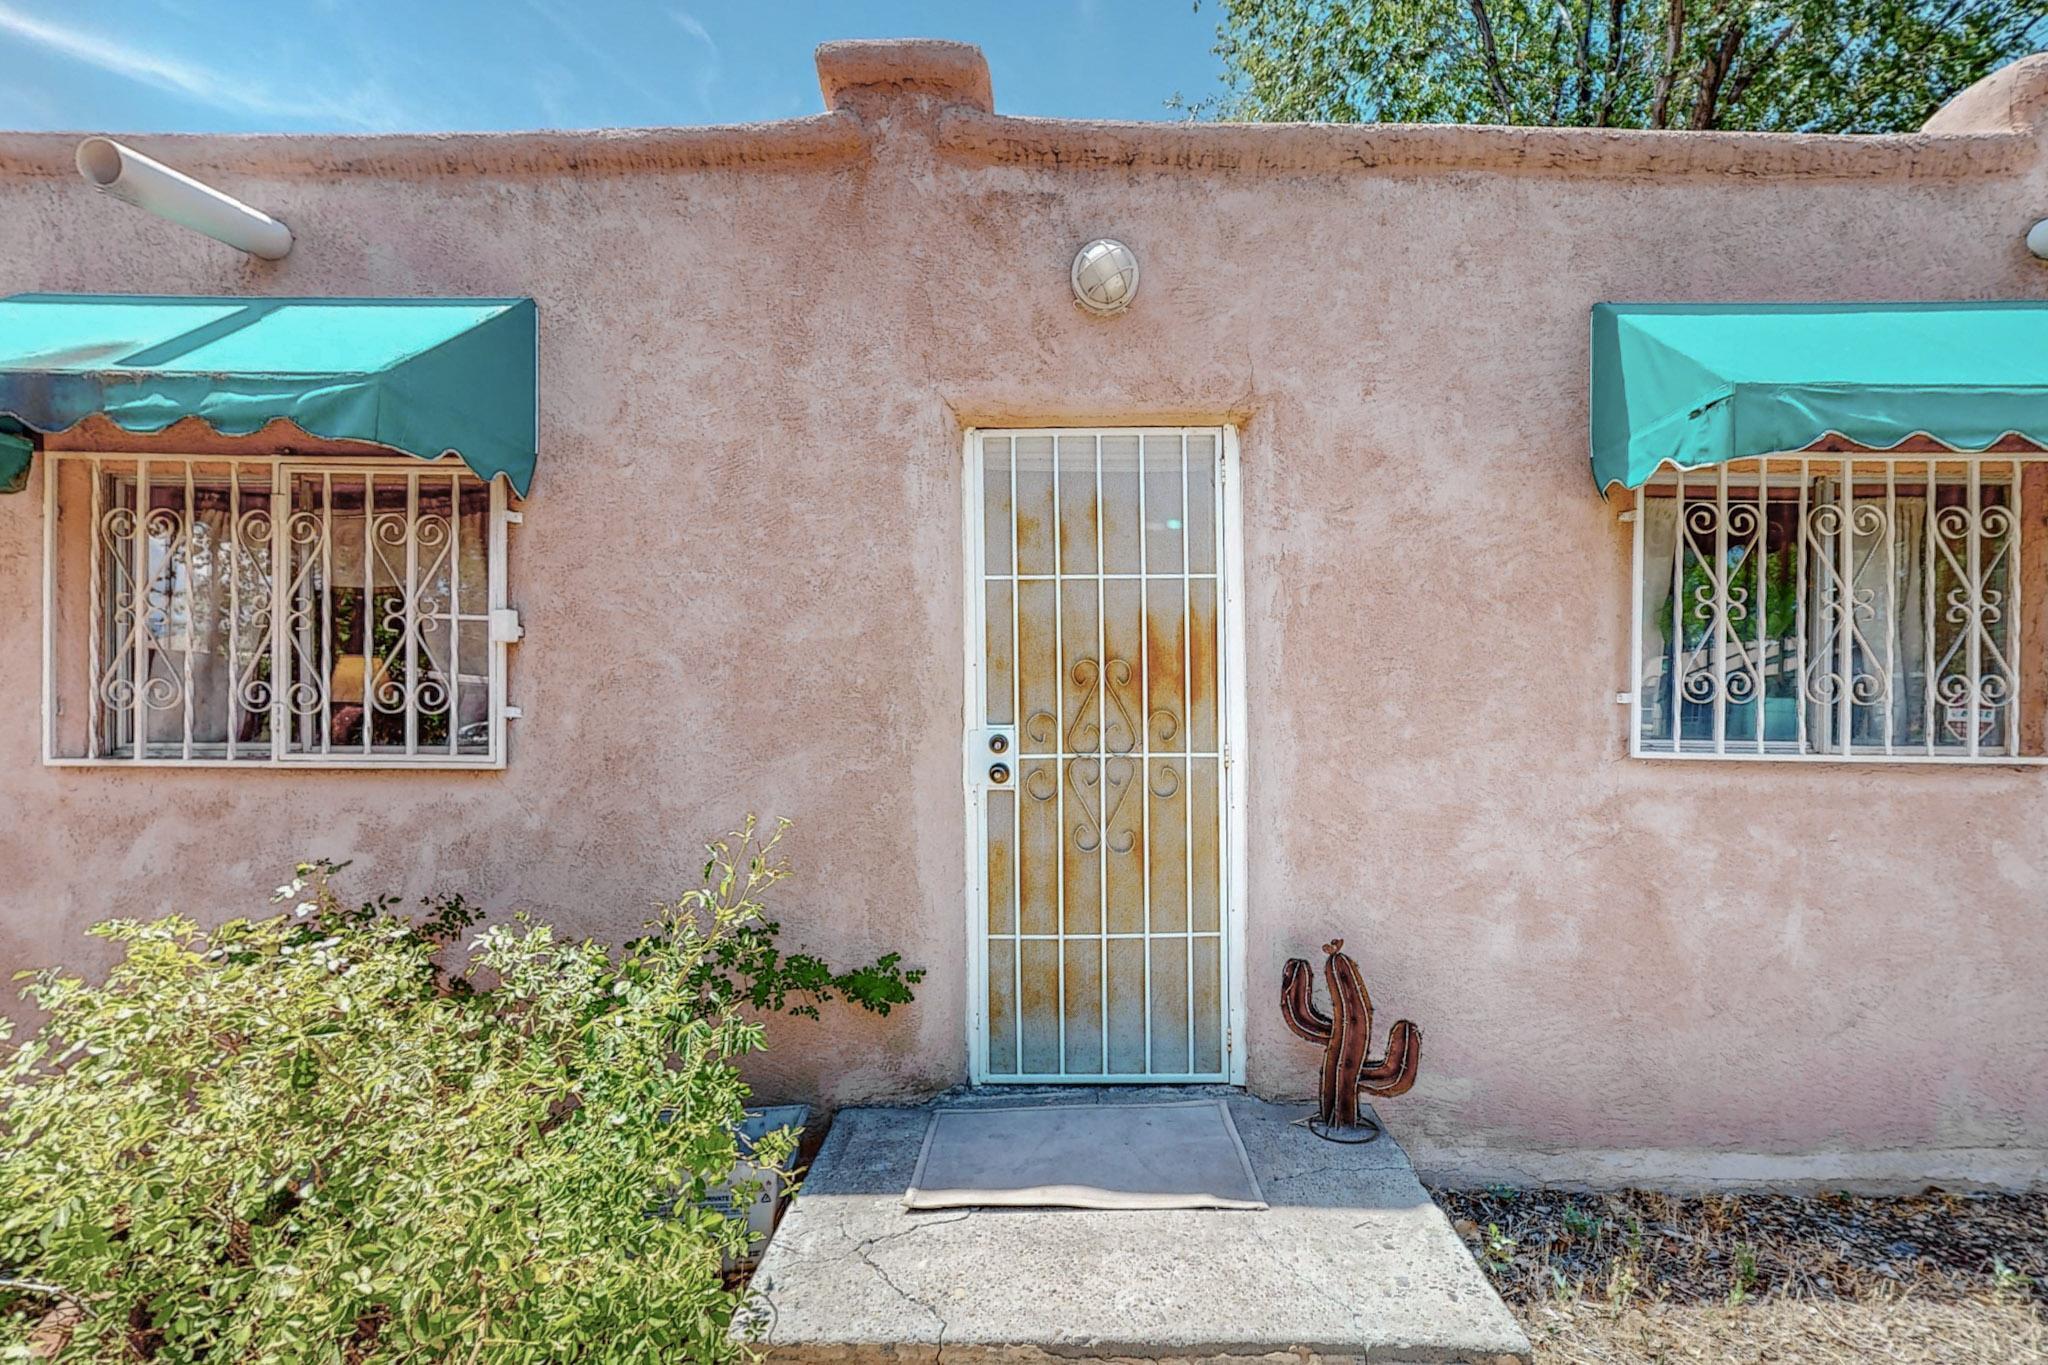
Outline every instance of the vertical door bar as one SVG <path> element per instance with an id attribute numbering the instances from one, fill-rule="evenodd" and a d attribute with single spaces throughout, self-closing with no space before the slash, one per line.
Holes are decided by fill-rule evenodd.
<path id="1" fill-rule="evenodd" d="M 1234 741 L 1238 733 L 1230 719 L 1234 696 L 1227 661 L 1233 657 L 1228 627 L 1235 607 L 1225 594 L 1229 556 L 1225 519 L 1225 491 L 1228 474 L 1225 442 L 1220 432 L 1214 440 L 1212 475 L 1212 554 L 1214 618 L 1214 644 L 1210 655 L 1215 662 L 1216 736 L 1216 921 L 1218 1070 L 1228 1077 L 1233 1067 L 1232 993 L 1234 976 L 1230 959 L 1231 865 L 1228 835 Z M 1194 872 L 1191 865 L 1188 881 L 1192 889 Z M 1191 1006 L 1194 982 L 1190 981 Z"/>
<path id="2" fill-rule="evenodd" d="M 1139 650 L 1139 711 L 1141 719 L 1138 804 L 1141 823 L 1139 848 L 1143 856 L 1141 872 L 1142 990 L 1142 1032 L 1144 1065 L 1149 1072 L 1152 1064 L 1152 961 L 1153 945 L 1150 819 L 1152 768 L 1151 729 L 1152 701 L 1150 597 L 1151 574 L 1147 501 L 1148 465 L 1147 438 L 1141 434 L 1136 437 L 1139 540 L 1138 556 Z"/>
<path id="3" fill-rule="evenodd" d="M 1179 436 L 1181 475 L 1182 514 L 1181 521 L 1183 623 L 1184 631 L 1182 698 L 1184 717 L 1185 747 L 1190 756 L 1193 752 L 1193 706 L 1194 688 L 1193 651 L 1195 606 L 1191 570 L 1191 541 L 1189 471 L 1186 431 Z M 1189 758 L 1181 792 L 1185 829 L 1183 851 L 1184 868 L 1183 883 L 1186 901 L 1183 924 L 1186 973 L 1183 994 L 1186 1031 L 1185 1070 L 1193 1072 L 1195 1055 L 1195 1004 L 1193 891 L 1194 869 L 1193 815 L 1193 758 Z"/>
<path id="4" fill-rule="evenodd" d="M 1107 565 L 1104 552 L 1104 525 L 1107 513 L 1107 498 L 1102 463 L 1102 435 L 1098 432 L 1093 435 L 1095 532 L 1096 536 L 1095 557 L 1098 637 L 1097 664 L 1098 840 L 1098 901 L 1096 917 L 1099 997 L 1098 1016 L 1101 1074 L 1109 1075 L 1109 900 L 1107 872 L 1111 850 L 1109 823 L 1111 815 L 1108 772 L 1109 750 L 1107 741 L 1110 707 L 1106 612 Z"/>
<path id="5" fill-rule="evenodd" d="M 1049 439 L 1052 475 L 1052 527 L 1054 656 L 1057 708 L 1055 752 L 1056 804 L 1058 840 L 1055 857 L 1056 884 L 1055 927 L 1056 956 L 1058 1075 L 1066 1074 L 1066 938 L 1065 850 L 1068 833 L 1064 811 L 1064 798 L 1075 760 L 1067 755 L 1069 727 L 1065 702 L 1066 663 L 1063 632 L 1065 575 L 1064 552 L 1064 508 L 1060 474 L 1062 461 L 1061 441 L 1057 434 Z"/>
<path id="6" fill-rule="evenodd" d="M 1021 612 L 1020 517 L 1017 493 L 1017 439 L 1006 438 L 1010 487 L 1009 510 L 1011 521 L 1010 536 L 1011 676 L 1013 695 L 1011 715 L 1018 741 L 1013 746 L 1014 795 L 1011 870 L 1013 893 L 1011 970 L 1013 981 L 1011 1004 L 1015 1063 L 1013 1074 L 1024 1074 L 1023 1044 L 1024 1034 L 1022 1009 L 1023 993 L 1022 809 L 1026 794 L 1023 787 L 1023 740 L 1025 721 L 1022 703 Z M 986 583 L 979 586 L 985 613 Z M 985 557 L 985 530 L 979 533 L 984 549 L 978 558 Z M 977 458 L 985 464 L 985 455 L 978 451 Z M 981 921 L 986 928 L 985 910 Z"/>

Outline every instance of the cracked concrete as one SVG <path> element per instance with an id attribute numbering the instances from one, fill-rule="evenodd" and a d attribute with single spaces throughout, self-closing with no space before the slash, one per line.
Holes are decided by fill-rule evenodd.
<path id="1" fill-rule="evenodd" d="M 1466 1362 L 1527 1361 L 1529 1343 L 1413 1174 L 1405 1153 L 1390 1137 L 1358 1148 L 1324 1144 L 1296 1123 L 1308 1110 L 1229 1094 L 1235 1120 L 1271 1208 L 1264 1211 L 981 1210 L 912 1214 L 901 1207 L 931 1107 L 843 1109 L 755 1275 L 762 1342 L 770 1361 L 789 1365 L 908 1359 L 1019 1364 L 1060 1359 L 1251 1361 L 1259 1359 Z M 1047 1103 L 1127 1102 L 1138 1095 L 1118 1088 L 1036 1092 Z M 1033 1091 L 951 1094 L 936 1104 L 1017 1103 Z M 1158 1098 L 1218 1092 L 1175 1089 Z"/>

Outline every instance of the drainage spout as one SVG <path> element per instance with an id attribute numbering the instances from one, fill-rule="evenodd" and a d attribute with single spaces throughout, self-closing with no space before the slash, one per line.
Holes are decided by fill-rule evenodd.
<path id="1" fill-rule="evenodd" d="M 271 260 L 281 259 L 290 251 L 294 237 L 283 223 L 240 201 L 107 137 L 90 137 L 80 143 L 76 156 L 78 168 L 87 181 L 107 194 L 255 256 Z"/>

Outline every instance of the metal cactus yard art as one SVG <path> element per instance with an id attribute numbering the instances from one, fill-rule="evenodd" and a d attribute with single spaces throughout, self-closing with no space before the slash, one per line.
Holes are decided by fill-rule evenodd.
<path id="1" fill-rule="evenodd" d="M 1380 1133 L 1378 1125 L 1360 1115 L 1360 1093 L 1381 1097 L 1399 1096 L 1413 1087 L 1418 1069 L 1421 1030 L 1409 1020 L 1399 1020 L 1390 1027 L 1386 1053 L 1376 1060 L 1369 1055 L 1372 1030 L 1372 1004 L 1355 960 L 1342 952 L 1343 939 L 1324 944 L 1326 981 L 1334 1017 L 1324 1014 L 1315 1004 L 1313 969 L 1306 959 L 1290 959 L 1283 967 L 1281 1010 L 1288 1027 L 1300 1038 L 1323 1047 L 1318 1114 L 1307 1126 L 1319 1135 L 1335 1142 L 1369 1142 Z"/>

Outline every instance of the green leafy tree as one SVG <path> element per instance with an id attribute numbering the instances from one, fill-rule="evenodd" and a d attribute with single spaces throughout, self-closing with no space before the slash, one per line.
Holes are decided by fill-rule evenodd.
<path id="1" fill-rule="evenodd" d="M 2041 0 L 1220 0 L 1219 54 L 1228 93 L 1188 108 L 1251 121 L 1428 122 L 1833 132 L 1911 131 L 1953 95 L 2007 61 L 2048 43 L 2048 11 Z"/>
<path id="2" fill-rule="evenodd" d="M 196 1362 L 699 1362 L 720 1365 L 741 1353 L 731 1331 L 742 1300 L 724 1266 L 748 1248 L 746 1223 L 707 1195 L 734 1173 L 746 1089 L 735 1062 L 765 1042 L 754 999 L 786 1010 L 835 992 L 872 1009 L 903 1002 L 916 978 L 889 959 L 843 975 L 775 952 L 759 896 L 787 871 L 751 823 L 711 848 L 703 885 L 660 911 L 644 936 L 617 952 L 525 919 L 490 927 L 456 948 L 477 913 L 451 897 L 417 920 L 393 914 L 388 900 L 350 908 L 331 889 L 331 865 L 308 864 L 279 893 L 280 913 L 205 929 L 182 917 L 110 921 L 92 931 L 122 953 L 102 984 L 52 970 L 33 975 L 26 992 L 46 1018 L 31 1038 L 0 1050 L 0 1359 Z M 756 1163 L 783 1165 L 795 1136 L 783 1130 L 752 1149 Z"/>

